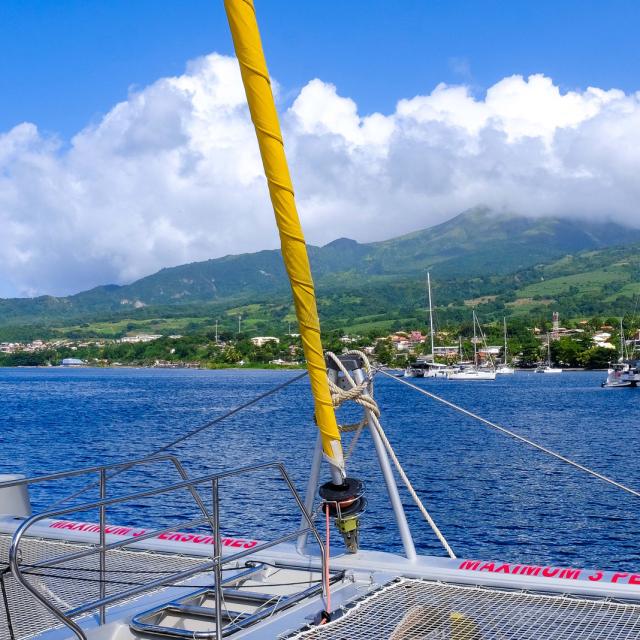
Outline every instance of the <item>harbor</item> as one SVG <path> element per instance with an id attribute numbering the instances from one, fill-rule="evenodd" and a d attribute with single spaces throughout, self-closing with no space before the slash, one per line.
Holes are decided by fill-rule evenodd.
<path id="1" fill-rule="evenodd" d="M 375 396 L 385 409 L 384 424 L 395 451 L 450 542 L 461 556 L 518 562 L 630 570 L 636 565 L 634 499 L 543 456 L 379 375 L 375 379 Z M 33 476 L 101 462 L 114 463 L 158 447 L 297 374 L 293 372 L 220 370 L 216 371 L 139 369 L 0 369 L 3 404 L 0 421 L 1 446 L 16 469 Z M 635 463 L 640 437 L 634 426 L 640 418 L 636 393 L 600 389 L 603 372 L 566 372 L 555 378 L 522 371 L 513 376 L 500 376 L 489 385 L 462 385 L 440 380 L 415 379 L 411 382 L 614 477 L 625 479 L 631 486 L 640 484 Z M 309 391 L 303 379 L 260 404 L 252 413 L 241 413 L 178 447 L 176 452 L 190 460 L 194 474 L 240 466 L 247 459 L 263 462 L 272 459 L 272 450 L 278 451 L 301 491 L 304 487 L 315 436 L 310 418 L 301 425 L 299 416 L 308 414 Z M 355 474 L 373 477 L 367 488 L 370 517 L 362 518 L 362 542 L 369 548 L 400 552 L 402 547 L 392 523 L 393 515 L 383 486 L 375 482 L 368 456 L 355 455 L 351 462 Z M 227 516 L 228 534 L 268 540 L 281 530 L 281 520 L 266 518 L 264 510 L 240 510 Z M 407 508 L 419 552 L 440 555 L 441 547 L 415 508 Z M 122 507 L 115 507 L 109 521 L 119 525 L 162 524 Z M 61 493 L 32 493 L 34 508 L 42 508 L 83 484 L 71 482 Z M 242 491 L 238 505 L 268 501 L 269 491 L 255 486 L 250 496 Z M 167 478 L 139 478 L 153 486 Z M 363 451 L 370 445 L 363 434 Z M 225 451 L 212 459 L 211 451 Z"/>

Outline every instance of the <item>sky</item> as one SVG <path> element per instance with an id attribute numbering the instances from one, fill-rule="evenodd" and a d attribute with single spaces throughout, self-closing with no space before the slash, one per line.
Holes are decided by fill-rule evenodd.
<path id="1" fill-rule="evenodd" d="M 345 235 L 364 242 L 383 239 L 435 224 L 477 204 L 532 215 L 561 215 L 622 222 L 639 227 L 640 106 L 638 26 L 640 2 L 411 1 L 293 2 L 281 0 L 255 0 L 307 239 L 317 245 Z M 129 282 L 166 266 L 277 246 L 276 234 L 221 0 L 58 0 L 4 0 L 0 5 L 0 297 L 72 293 L 100 284 Z"/>

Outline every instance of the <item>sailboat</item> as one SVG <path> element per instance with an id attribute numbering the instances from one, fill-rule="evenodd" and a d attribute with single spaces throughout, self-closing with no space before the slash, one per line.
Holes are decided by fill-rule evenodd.
<path id="1" fill-rule="evenodd" d="M 621 317 L 620 322 L 620 357 L 618 361 L 609 367 L 606 380 L 600 385 L 604 388 L 623 388 L 636 387 L 640 379 L 638 372 L 636 361 L 631 361 L 626 358 L 626 354 L 623 321 Z"/>
<path id="2" fill-rule="evenodd" d="M 415 362 L 408 364 L 404 373 L 404 377 L 413 378 L 446 378 L 446 373 L 449 369 L 447 365 L 435 362 L 434 348 L 435 332 L 434 327 L 432 299 L 430 273 L 427 271 L 427 294 L 429 313 L 430 354 L 418 357 Z"/>
<path id="3" fill-rule="evenodd" d="M 6 474 L 0 480 L 0 640 L 168 640 L 234 640 L 441 639 L 454 640 L 550 640 L 559 638 L 637 640 L 640 630 L 640 576 L 634 573 L 584 569 L 535 563 L 486 561 L 458 558 L 411 483 L 381 425 L 373 394 L 373 371 L 364 354 L 352 351 L 339 357 L 322 351 L 314 290 L 253 5 L 250 0 L 224 0 L 281 238 L 283 259 L 290 278 L 308 371 L 276 386 L 270 393 L 309 375 L 318 435 L 310 466 L 305 497 L 300 496 L 283 462 L 258 462 L 227 470 L 204 470 L 193 476 L 169 448 L 198 431 L 187 434 L 143 457 L 29 478 Z M 361 546 L 361 518 L 373 517 L 379 529 L 383 512 L 367 514 L 364 482 L 349 475 L 335 408 L 357 399 L 364 416 L 356 428 L 369 430 L 371 447 L 364 460 L 378 463 L 386 490 L 401 552 L 367 550 Z M 283 533 L 268 540 L 224 535 L 224 503 L 237 510 L 256 508 L 264 498 L 282 517 Z M 625 485 L 379 369 L 381 374 L 537 451 L 627 493 L 639 494 Z M 443 548 L 445 556 L 418 555 L 391 464 L 409 489 L 409 494 Z M 155 484 L 113 492 L 112 478 L 135 470 L 154 477 Z M 155 525 L 144 522 L 151 497 L 158 497 L 157 508 L 166 509 Z M 110 521 L 114 511 L 131 513 L 139 525 L 115 525 Z M 240 483 L 261 488 L 235 501 L 233 492 Z M 48 495 L 48 506 L 33 513 L 30 490 L 42 500 Z M 268 394 L 262 393 L 226 415 L 246 410 Z M 73 520 L 88 513 L 96 514 L 97 522 Z M 68 481 L 88 483 L 69 494 Z M 317 488 L 324 468 L 327 480 Z"/>
<path id="4" fill-rule="evenodd" d="M 425 359 L 419 361 L 423 368 L 423 377 L 428 378 L 444 378 L 448 369 L 447 365 L 435 362 L 435 335 L 431 287 L 430 272 L 427 272 L 427 292 L 429 312 L 429 325 L 430 347 L 430 355 Z"/>
<path id="5" fill-rule="evenodd" d="M 563 370 L 560 368 L 555 368 L 551 366 L 550 336 L 547 332 L 547 363 L 545 367 L 541 366 L 537 367 L 535 371 L 536 373 L 551 374 L 560 374 Z"/>
<path id="6" fill-rule="evenodd" d="M 461 364 L 460 368 L 456 371 L 452 371 L 447 374 L 447 379 L 459 381 L 484 381 L 495 380 L 496 376 L 496 372 L 494 368 L 481 368 L 479 364 L 477 344 L 477 335 L 476 326 L 478 323 L 475 309 L 472 314 L 473 320 L 473 342 L 474 356 L 473 365 L 467 365 Z"/>
<path id="7" fill-rule="evenodd" d="M 503 375 L 511 375 L 515 373 L 515 369 L 508 364 L 508 359 L 507 355 L 508 351 L 507 336 L 507 332 L 506 317 L 503 317 L 504 348 L 503 354 L 504 352 L 503 358 L 504 362 L 496 368 L 496 374 Z"/>

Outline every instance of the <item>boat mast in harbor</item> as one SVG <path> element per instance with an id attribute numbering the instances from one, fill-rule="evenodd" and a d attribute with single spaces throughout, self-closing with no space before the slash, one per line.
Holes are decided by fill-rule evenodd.
<path id="1" fill-rule="evenodd" d="M 432 362 L 434 359 L 434 328 L 433 317 L 432 298 L 431 291 L 430 274 L 431 273 L 427 272 L 427 281 L 428 297 L 429 311 L 430 333 L 430 338 L 431 356 Z"/>

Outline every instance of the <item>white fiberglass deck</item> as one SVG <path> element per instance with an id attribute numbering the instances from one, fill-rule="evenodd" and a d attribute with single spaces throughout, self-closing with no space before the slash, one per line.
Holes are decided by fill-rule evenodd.
<path id="1" fill-rule="evenodd" d="M 395 640 L 629 640 L 640 638 L 640 605 L 619 603 L 601 599 L 578 598 L 560 595 L 548 595 L 473 586 L 465 586 L 410 579 L 401 579 L 358 601 L 340 618 L 330 623 L 289 637 L 301 640 L 369 640 L 373 638 Z"/>

